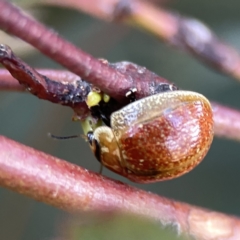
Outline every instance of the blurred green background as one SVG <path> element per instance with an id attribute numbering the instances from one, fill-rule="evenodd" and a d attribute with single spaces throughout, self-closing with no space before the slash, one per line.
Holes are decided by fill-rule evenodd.
<path id="1" fill-rule="evenodd" d="M 173 82 L 181 88 L 200 92 L 210 99 L 240 109 L 240 85 L 235 81 L 212 70 L 185 53 L 167 46 L 151 35 L 123 25 L 106 23 L 74 10 L 29 5 L 24 1 L 15 1 L 37 16 L 44 23 L 59 32 L 62 36 L 96 57 L 105 58 L 112 62 L 127 60 L 142 65 Z M 74 163 L 93 171 L 99 171 L 99 164 L 82 138 L 64 141 L 56 141 L 47 137 L 48 132 L 62 136 L 81 133 L 80 124 L 71 121 L 72 113 L 71 109 L 40 100 L 29 94 L 9 92 L 0 92 L 0 134 L 45 152 Z M 118 179 L 131 185 L 177 200 L 222 212 L 240 216 L 240 189 L 238 185 L 240 181 L 240 146 L 238 142 L 215 138 L 211 148 L 206 158 L 198 167 L 188 174 L 174 180 L 144 185 L 133 183 L 105 169 L 102 173 L 114 179 Z M 68 229 L 70 216 L 62 211 L 4 189 L 0 189 L 0 240 L 33 240 L 51 239 L 63 230 L 63 225 Z M 199 0 L 195 1 L 187 0 L 170 0 L 165 6 L 179 13 L 200 19 L 212 28 L 218 36 L 240 50 L 240 0 L 225 0 Z M 6 39 L 0 31 L 0 43 L 7 43 L 27 62 L 32 66 L 38 68 L 62 68 L 60 66 L 33 49 L 26 47 L 19 39 L 15 39 L 16 44 Z M 89 229 L 90 235 L 82 235 L 81 239 L 119 239 L 113 237 L 123 230 L 116 229 L 112 236 L 106 229 L 114 229 L 112 221 L 107 221 L 95 218 L 94 214 L 81 230 Z M 133 233 L 122 239 L 146 239 L 145 235 L 138 236 Z M 161 235 L 158 228 L 154 230 L 159 239 L 174 239 L 170 236 Z M 96 227 L 96 222 L 101 223 L 101 231 L 106 233 L 106 237 L 100 238 L 99 231 Z M 137 231 L 144 231 L 149 228 L 148 223 L 143 228 L 141 221 Z M 125 227 L 121 216 L 118 225 Z M 148 239 L 156 239 L 150 234 Z M 81 219 L 87 219 L 84 214 Z M 65 225 L 66 218 L 69 219 Z M 129 224 L 135 222 L 131 220 Z"/>

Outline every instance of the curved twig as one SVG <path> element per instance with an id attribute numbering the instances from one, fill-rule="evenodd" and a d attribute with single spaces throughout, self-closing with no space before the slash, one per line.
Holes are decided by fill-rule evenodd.
<path id="1" fill-rule="evenodd" d="M 131 81 L 127 81 L 128 77 L 121 73 L 114 70 L 106 64 L 96 59 L 95 58 L 79 49 L 69 42 L 63 39 L 55 32 L 47 28 L 43 25 L 27 15 L 7 1 L 1 0 L 0 5 L 1 12 L 0 17 L 0 28 L 7 32 L 16 36 L 31 44 L 43 53 L 61 64 L 82 78 L 95 85 L 111 96 L 114 89 L 115 93 L 114 99 L 123 100 L 123 97 L 127 91 L 131 87 L 130 85 Z M 115 87 L 121 83 L 123 87 L 117 88 Z"/>

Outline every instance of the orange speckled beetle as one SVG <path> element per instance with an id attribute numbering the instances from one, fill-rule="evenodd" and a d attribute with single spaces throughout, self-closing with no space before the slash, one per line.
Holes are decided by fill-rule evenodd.
<path id="1" fill-rule="evenodd" d="M 208 100 L 202 95 L 194 92 L 177 90 L 179 91 L 174 91 L 164 92 L 141 99 L 129 104 L 121 109 L 112 113 L 110 119 L 110 127 L 106 126 L 97 127 L 93 132 L 88 132 L 88 138 L 91 147 L 95 155 L 102 164 L 111 170 L 126 177 L 134 182 L 145 183 L 160 181 L 174 178 L 183 175 L 200 163 L 208 151 L 213 139 L 213 116 L 211 106 Z"/>

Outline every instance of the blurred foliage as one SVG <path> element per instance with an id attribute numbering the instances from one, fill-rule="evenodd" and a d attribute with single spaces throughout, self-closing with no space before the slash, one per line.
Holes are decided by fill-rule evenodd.
<path id="1" fill-rule="evenodd" d="M 65 232 L 65 239 L 82 240 L 103 240 L 107 239 L 122 240 L 120 239 L 129 240 L 147 240 L 145 239 L 157 240 L 161 239 L 168 240 L 186 240 L 186 238 L 177 233 L 173 228 L 168 227 L 166 228 L 160 227 L 158 223 L 154 222 L 134 216 L 125 214 L 116 214 L 108 213 L 104 215 L 95 213 L 91 214 L 88 213 L 76 218 L 72 218 L 65 226 L 70 226 L 68 233 Z M 60 235 L 64 237 L 64 233 Z"/>
<path id="2" fill-rule="evenodd" d="M 127 60 L 144 66 L 173 82 L 181 88 L 201 92 L 210 99 L 230 106 L 239 108 L 240 94 L 240 88 L 239 84 L 226 76 L 219 74 L 185 53 L 172 48 L 150 35 L 130 27 L 117 24 L 103 22 L 74 10 L 34 5 L 34 1 L 16 1 L 51 28 L 55 29 L 62 36 L 96 57 L 105 58 L 112 62 Z M 70 109 L 40 100 L 28 94 L 18 93 L 0 92 L 0 133 L 11 138 L 40 150 L 75 163 L 93 171 L 99 171 L 99 166 L 83 139 L 57 141 L 47 138 L 47 132 L 62 136 L 81 133 L 80 124 L 71 121 L 72 112 Z M 104 169 L 103 174 L 141 188 L 167 197 L 219 211 L 236 215 L 240 215 L 240 192 L 237 184 L 240 180 L 239 143 L 222 139 L 215 139 L 211 149 L 204 161 L 192 172 L 180 178 L 175 180 L 145 185 L 131 183 L 126 179 Z M 36 240 L 49 239 L 62 229 L 61 220 L 65 218 L 65 213 L 59 210 L 1 188 L 0 195 L 1 202 L 0 213 L 0 239 L 17 240 Z M 206 23 L 223 39 L 240 50 L 239 10 L 240 4 L 239 0 L 217 0 L 207 1 L 173 0 L 164 6 L 177 12 L 198 18 Z M 142 227 L 142 221 L 138 226 L 132 226 L 136 221 L 131 219 L 129 224 L 121 217 L 114 220 L 104 220 L 96 225 L 93 217 L 93 223 L 81 228 L 86 239 L 116 239 L 112 236 L 108 238 L 115 222 L 121 221 L 115 224 L 120 228 L 125 226 L 129 229 L 117 229 L 116 232 L 132 232 L 132 239 L 145 228 L 150 240 L 162 235 L 160 239 L 169 239 L 153 224 L 146 223 L 146 227 Z M 7 43 L 26 61 L 33 67 L 44 68 L 62 68 L 59 65 L 31 48 L 25 48 L 23 43 L 18 39 L 6 39 L 0 35 L 1 41 Z M 90 233 L 97 234 L 90 238 Z M 106 233 L 105 238 L 100 231 Z M 133 234 L 134 229 L 138 230 Z"/>

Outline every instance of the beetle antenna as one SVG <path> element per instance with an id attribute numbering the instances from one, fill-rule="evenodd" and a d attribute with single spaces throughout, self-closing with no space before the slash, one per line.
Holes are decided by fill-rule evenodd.
<path id="1" fill-rule="evenodd" d="M 57 136 L 50 133 L 48 133 L 48 136 L 52 138 L 60 140 L 64 140 L 68 139 L 81 137 L 83 135 L 78 135 L 64 136 Z"/>
<path id="2" fill-rule="evenodd" d="M 63 136 L 58 136 L 51 134 L 53 133 L 48 133 L 48 137 L 49 137 L 60 140 L 64 140 L 74 138 L 82 137 L 86 138 L 87 141 L 87 136 L 83 135 L 78 134 L 80 135 Z M 103 164 L 100 162 L 99 174 L 102 174 L 103 168 Z"/>

